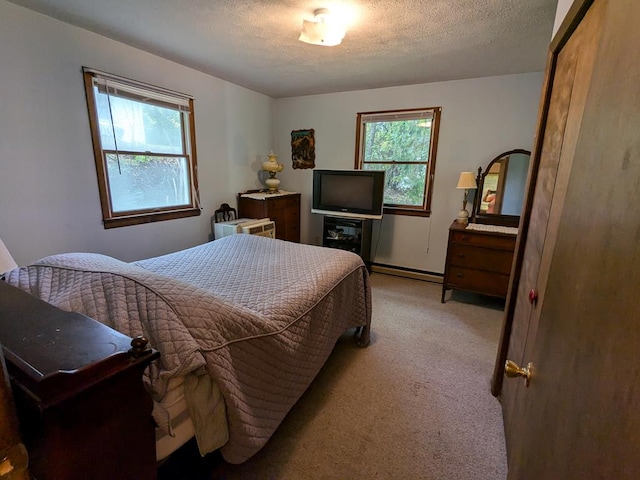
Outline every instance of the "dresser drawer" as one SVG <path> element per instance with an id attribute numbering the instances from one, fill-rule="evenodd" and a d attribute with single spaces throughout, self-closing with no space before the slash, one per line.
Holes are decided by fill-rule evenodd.
<path id="1" fill-rule="evenodd" d="M 476 245 L 480 245 L 493 248 L 497 248 L 506 250 L 513 251 L 515 247 L 516 235 L 505 235 L 487 234 L 469 231 L 451 231 L 451 241 L 462 244 Z"/>
<path id="2" fill-rule="evenodd" d="M 450 257 L 449 260 L 450 264 L 462 267 L 478 269 L 510 275 L 513 256 L 513 251 L 503 250 L 497 250 L 470 245 L 458 244 L 451 244 L 449 252 Z"/>
<path id="3" fill-rule="evenodd" d="M 449 230 L 449 234 L 441 301 L 444 303 L 446 290 L 453 289 L 467 290 L 476 293 L 506 298 L 508 288 L 517 235 L 506 234 L 501 232 L 486 230 L 471 230 L 454 221 Z"/>
<path id="4" fill-rule="evenodd" d="M 472 291 L 489 295 L 493 295 L 502 297 L 506 297 L 509 281 L 509 275 L 502 274 L 451 265 L 447 272 L 446 284 L 451 288 L 455 288 Z"/>

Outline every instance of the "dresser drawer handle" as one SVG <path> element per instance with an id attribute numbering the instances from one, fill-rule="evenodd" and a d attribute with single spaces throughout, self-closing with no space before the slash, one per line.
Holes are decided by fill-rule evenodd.
<path id="1" fill-rule="evenodd" d="M 469 240 L 469 236 L 468 235 L 464 235 L 460 238 L 465 241 Z"/>
<path id="2" fill-rule="evenodd" d="M 461 273 L 456 273 L 456 277 L 458 278 L 462 278 L 465 276 Z"/>
<path id="3" fill-rule="evenodd" d="M 465 258 L 465 254 L 461 253 L 459 253 L 458 256 L 460 258 Z"/>

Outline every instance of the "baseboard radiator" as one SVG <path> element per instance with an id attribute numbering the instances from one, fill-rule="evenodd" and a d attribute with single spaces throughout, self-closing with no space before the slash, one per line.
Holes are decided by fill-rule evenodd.
<path id="1" fill-rule="evenodd" d="M 442 284 L 443 280 L 443 274 L 429 272 L 397 266 L 373 263 L 371 266 L 371 271 L 375 273 L 379 273 L 397 276 Z"/>

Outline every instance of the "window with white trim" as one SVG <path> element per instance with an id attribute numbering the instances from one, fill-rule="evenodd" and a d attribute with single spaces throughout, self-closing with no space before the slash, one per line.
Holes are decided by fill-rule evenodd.
<path id="1" fill-rule="evenodd" d="M 193 99 L 186 95 L 91 69 L 83 68 L 84 79 L 103 216 L 104 227 L 109 228 L 200 215 L 198 198 Z"/>
<path id="2" fill-rule="evenodd" d="M 385 180 L 384 213 L 407 215 L 430 216 L 431 200 L 435 170 L 438 131 L 441 111 L 440 107 L 357 113 L 357 146 L 355 168 L 366 170 L 382 170 L 386 171 Z"/>

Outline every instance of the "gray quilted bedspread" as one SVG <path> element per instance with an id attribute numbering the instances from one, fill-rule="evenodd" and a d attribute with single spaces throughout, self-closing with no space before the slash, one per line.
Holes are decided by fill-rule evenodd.
<path id="1" fill-rule="evenodd" d="M 362 342 L 368 341 L 371 310 L 369 278 L 361 259 L 356 254 L 249 235 L 234 235 L 183 251 L 129 264 L 100 254 L 76 253 L 55 255 L 9 272 L 7 281 L 63 309 L 86 314 L 130 336 L 145 334 L 162 357 L 149 368 L 147 381 L 155 402 L 161 402 L 171 378 L 207 372 L 218 385 L 226 403 L 229 440 L 220 450 L 229 463 L 242 463 L 262 448 L 290 409 L 307 388 L 329 356 L 339 336 L 351 327 L 364 326 Z"/>

